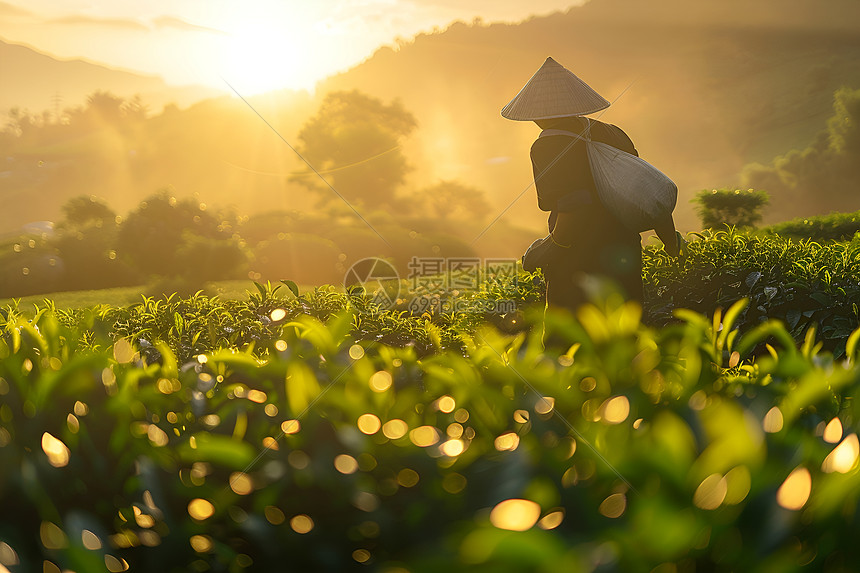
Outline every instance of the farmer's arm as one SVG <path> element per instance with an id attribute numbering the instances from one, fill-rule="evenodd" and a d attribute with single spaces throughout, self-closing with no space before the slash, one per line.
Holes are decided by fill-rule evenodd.
<path id="1" fill-rule="evenodd" d="M 657 235 L 663 243 L 667 254 L 673 257 L 677 257 L 680 252 L 680 238 L 676 231 L 673 218 L 670 214 L 657 224 L 654 229 Z"/>

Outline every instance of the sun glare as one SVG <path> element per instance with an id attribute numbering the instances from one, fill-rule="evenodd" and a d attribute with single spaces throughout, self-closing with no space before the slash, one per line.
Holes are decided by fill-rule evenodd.
<path id="1" fill-rule="evenodd" d="M 312 90 L 320 74 L 314 68 L 314 50 L 308 49 L 307 40 L 297 26 L 299 20 L 297 14 L 287 19 L 273 10 L 267 14 L 247 15 L 225 27 L 228 31 L 221 42 L 217 65 L 220 75 L 242 95 L 253 95 L 284 88 Z"/>

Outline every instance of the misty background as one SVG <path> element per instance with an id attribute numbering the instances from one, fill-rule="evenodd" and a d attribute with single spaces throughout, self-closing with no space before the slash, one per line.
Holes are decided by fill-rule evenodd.
<path id="1" fill-rule="evenodd" d="M 860 5 L 849 0 L 730 2 L 594 0 L 582 6 L 512 24 L 458 23 L 379 49 L 361 64 L 317 83 L 315 91 L 278 90 L 242 99 L 205 86 L 174 87 L 157 78 L 80 61 L 63 61 L 30 47 L 0 41 L 0 105 L 3 127 L 0 137 L 0 255 L 2 296 L 139 283 L 158 275 L 198 281 L 245 277 L 257 280 L 288 278 L 306 283 L 339 282 L 350 263 L 367 256 L 391 256 L 404 271 L 411 256 L 516 258 L 545 228 L 545 215 L 536 206 L 528 150 L 539 130 L 533 123 L 504 121 L 498 112 L 550 55 L 614 103 L 599 119 L 619 125 L 630 135 L 642 157 L 669 175 L 680 186 L 676 222 L 683 232 L 701 228 L 690 200 L 701 189 L 733 187 L 768 191 L 771 199 L 763 223 L 860 208 L 857 180 L 860 175 Z M 279 136 L 299 151 L 325 179 L 320 181 Z"/>

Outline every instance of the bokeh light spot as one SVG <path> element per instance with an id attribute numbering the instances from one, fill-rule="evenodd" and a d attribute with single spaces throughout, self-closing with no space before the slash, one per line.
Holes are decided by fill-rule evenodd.
<path id="1" fill-rule="evenodd" d="M 161 378 L 157 381 L 156 386 L 159 392 L 163 394 L 168 395 L 173 392 L 173 386 L 172 382 L 168 379 L 164 378 Z"/>
<path id="2" fill-rule="evenodd" d="M 279 525 L 283 523 L 286 519 L 284 512 L 280 509 L 274 506 L 266 506 L 264 509 L 264 514 L 267 521 L 273 525 Z"/>
<path id="3" fill-rule="evenodd" d="M 778 407 L 774 405 L 767 413 L 763 421 L 763 430 L 768 433 L 776 433 L 782 430 L 784 423 L 783 415 Z"/>
<path id="4" fill-rule="evenodd" d="M 135 506 L 133 509 L 134 517 L 136 523 L 139 527 L 144 528 L 150 528 L 154 526 L 156 522 L 153 516 L 148 514 L 143 513 L 139 507 Z"/>
<path id="5" fill-rule="evenodd" d="M 247 394 L 247 399 L 252 402 L 256 403 L 261 404 L 265 403 L 267 399 L 267 394 L 262 391 L 254 389 L 250 389 Z"/>
<path id="6" fill-rule="evenodd" d="M 465 449 L 465 445 L 463 441 L 459 439 L 452 439 L 443 443 L 440 447 L 440 451 L 445 455 L 451 457 L 455 457 L 460 455 Z"/>
<path id="7" fill-rule="evenodd" d="M 294 434 L 300 431 L 301 425 L 299 421 L 294 419 L 284 421 L 281 425 L 281 429 L 284 434 Z"/>
<path id="8" fill-rule="evenodd" d="M 419 481 L 420 477 L 417 472 L 409 468 L 403 468 L 397 475 L 397 483 L 402 486 L 407 488 L 415 486 Z"/>
<path id="9" fill-rule="evenodd" d="M 84 403 L 80 401 L 76 401 L 73 408 L 74 414 L 79 417 L 85 416 L 89 410 L 88 406 Z"/>
<path id="10" fill-rule="evenodd" d="M 115 342 L 113 349 L 114 358 L 118 363 L 123 364 L 131 362 L 134 356 L 134 350 L 130 342 L 126 338 L 121 338 Z"/>
<path id="11" fill-rule="evenodd" d="M 66 445 L 60 440 L 48 432 L 44 432 L 41 441 L 41 445 L 44 452 L 48 458 L 49 463 L 54 467 L 59 468 L 66 466 L 69 462 L 70 458 L 70 452 Z"/>
<path id="12" fill-rule="evenodd" d="M 562 522 L 564 518 L 564 510 L 557 510 L 549 513 L 538 521 L 538 527 L 545 530 L 550 530 L 558 527 Z"/>
<path id="13" fill-rule="evenodd" d="M 107 553 L 104 557 L 105 566 L 110 573 L 118 573 L 129 570 L 129 565 L 124 559 L 115 557 L 115 556 L 108 554 Z"/>
<path id="14" fill-rule="evenodd" d="M 621 493 L 616 493 L 609 496 L 600 503 L 599 512 L 606 517 L 614 519 L 620 517 L 626 509 L 627 500 L 625 495 Z"/>
<path id="15" fill-rule="evenodd" d="M 52 522 L 43 521 L 40 525 L 39 531 L 41 544 L 48 550 L 56 550 L 65 548 L 68 544 L 68 540 L 65 534 L 61 528 Z"/>
<path id="16" fill-rule="evenodd" d="M 162 447 L 167 445 L 169 441 L 169 437 L 168 434 L 155 424 L 150 424 L 147 428 L 147 437 L 154 447 Z"/>
<path id="17" fill-rule="evenodd" d="M 393 440 L 403 437 L 408 431 L 408 425 L 402 420 L 396 418 L 385 423 L 382 427 L 382 431 L 385 436 L 386 437 Z"/>
<path id="18" fill-rule="evenodd" d="M 451 396 L 445 395 L 438 399 L 437 403 L 437 407 L 440 411 L 445 413 L 449 413 L 453 412 L 456 406 L 456 402 Z"/>
<path id="19" fill-rule="evenodd" d="M 277 308 L 272 310 L 270 314 L 270 318 L 272 322 L 277 322 L 283 320 L 287 315 L 286 309 L 281 308 Z"/>
<path id="20" fill-rule="evenodd" d="M 334 462 L 335 469 L 342 474 L 350 474 L 355 473 L 358 469 L 358 463 L 354 457 L 346 454 L 341 454 L 335 457 Z"/>
<path id="21" fill-rule="evenodd" d="M 749 469 L 745 466 L 741 465 L 730 470 L 725 476 L 727 488 L 724 504 L 733 505 L 737 504 L 744 500 L 750 492 L 751 486 L 751 475 Z"/>
<path id="22" fill-rule="evenodd" d="M 362 415 L 358 418 L 357 425 L 360 431 L 365 434 L 370 435 L 375 434 L 381 427 L 381 420 L 374 414 L 367 413 Z"/>
<path id="23" fill-rule="evenodd" d="M 811 493 L 812 480 L 809 470 L 803 467 L 799 467 L 794 470 L 790 474 L 779 488 L 777 492 L 776 498 L 779 505 L 786 509 L 795 511 L 801 509 L 807 502 Z"/>
<path id="24" fill-rule="evenodd" d="M 214 514 L 215 509 L 212 503 L 207 500 L 201 498 L 197 498 L 188 503 L 188 513 L 192 519 L 199 521 L 206 520 Z"/>
<path id="25" fill-rule="evenodd" d="M 307 515 L 301 514 L 293 517 L 290 521 L 290 526 L 296 533 L 303 534 L 309 533 L 314 528 L 314 521 Z"/>
<path id="26" fill-rule="evenodd" d="M 380 499 L 374 494 L 366 491 L 357 491 L 352 498 L 352 504 L 359 509 L 366 512 L 372 512 L 379 508 Z"/>
<path id="27" fill-rule="evenodd" d="M 520 440 L 518 435 L 514 432 L 508 432 L 497 437 L 494 441 L 495 448 L 499 451 L 512 451 L 517 449 Z"/>
<path id="28" fill-rule="evenodd" d="M 459 438 L 464 434 L 464 429 L 462 425 L 456 422 L 455 422 L 448 425 L 446 429 L 446 434 L 451 438 Z"/>
<path id="29" fill-rule="evenodd" d="M 523 499 L 508 499 L 497 504 L 492 510 L 490 514 L 490 521 L 493 526 L 502 529 L 514 531 L 526 531 L 536 524 L 540 515 L 540 506 L 536 503 L 532 501 Z"/>
<path id="30" fill-rule="evenodd" d="M 843 437 L 843 426 L 840 419 L 838 417 L 834 417 L 826 426 L 823 433 L 823 438 L 825 442 L 837 444 Z"/>
<path id="31" fill-rule="evenodd" d="M 835 472 L 842 473 L 847 473 L 854 468 L 860 455 L 860 443 L 856 434 L 850 434 L 826 457 L 822 465 L 822 471 L 826 473 L 831 473 Z"/>
<path id="32" fill-rule="evenodd" d="M 102 548 L 102 543 L 100 538 L 96 534 L 91 531 L 84 529 L 81 534 L 82 543 L 86 549 L 95 551 Z"/>
<path id="33" fill-rule="evenodd" d="M 350 357 L 354 360 L 358 360 L 363 357 L 365 353 L 364 349 L 361 345 L 357 344 L 353 344 L 349 349 L 348 353 Z"/>
<path id="34" fill-rule="evenodd" d="M 370 388 L 375 392 L 379 393 L 384 392 L 391 387 L 393 380 L 391 374 L 386 371 L 378 371 L 371 376 L 369 382 Z"/>
<path id="35" fill-rule="evenodd" d="M 308 467 L 310 460 L 309 456 L 305 452 L 298 450 L 293 450 L 288 456 L 288 462 L 293 468 L 298 470 L 302 470 Z"/>
<path id="36" fill-rule="evenodd" d="M 241 472 L 234 472 L 230 475 L 229 484 L 233 492 L 239 495 L 247 495 L 251 493 L 254 488 L 252 479 L 247 473 Z"/>
<path id="37" fill-rule="evenodd" d="M 602 416 L 603 421 L 609 424 L 618 424 L 626 420 L 630 412 L 630 407 L 629 402 L 626 396 L 616 396 L 606 400 L 601 406 Z"/>
<path id="38" fill-rule="evenodd" d="M 551 413 L 554 407 L 555 403 L 555 399 L 552 397 L 542 397 L 537 400 L 535 404 L 534 409 L 537 414 L 544 415 Z"/>
<path id="39" fill-rule="evenodd" d="M 585 392 L 590 392 L 596 388 L 597 382 L 595 378 L 591 377 L 584 377 L 580 382 L 580 389 Z"/>
<path id="40" fill-rule="evenodd" d="M 411 442 L 417 446 L 422 447 L 428 447 L 437 444 L 440 439 L 439 431 L 435 427 L 426 425 L 413 429 L 409 434 Z"/>
<path id="41" fill-rule="evenodd" d="M 193 535 L 190 539 L 190 544 L 192 548 L 195 552 L 202 553 L 208 552 L 212 550 L 213 544 L 211 538 L 207 536 L 203 535 Z"/>
<path id="42" fill-rule="evenodd" d="M 737 351 L 733 351 L 730 356 L 729 362 L 728 364 L 729 368 L 735 368 L 740 362 L 740 353 Z"/>
<path id="43" fill-rule="evenodd" d="M 721 474 L 711 474 L 704 479 L 699 485 L 694 493 L 693 500 L 694 505 L 702 509 L 709 510 L 715 510 L 722 504 L 726 496 L 728 487 L 726 479 Z"/>
<path id="44" fill-rule="evenodd" d="M 0 564 L 7 566 L 19 565 L 20 561 L 17 553 L 10 545 L 5 542 L 0 541 Z"/>
<path id="45" fill-rule="evenodd" d="M 458 473 L 452 473 L 444 475 L 442 482 L 442 486 L 445 491 L 452 494 L 458 494 L 466 487 L 467 481 L 465 477 Z"/>

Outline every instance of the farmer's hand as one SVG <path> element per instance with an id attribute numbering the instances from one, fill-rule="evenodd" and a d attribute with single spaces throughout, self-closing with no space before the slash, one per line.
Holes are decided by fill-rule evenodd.
<path id="1" fill-rule="evenodd" d="M 664 249 L 666 250 L 667 254 L 674 258 L 681 256 L 686 255 L 686 247 L 687 243 L 679 232 L 675 230 L 674 237 L 674 245 L 664 243 Z"/>

